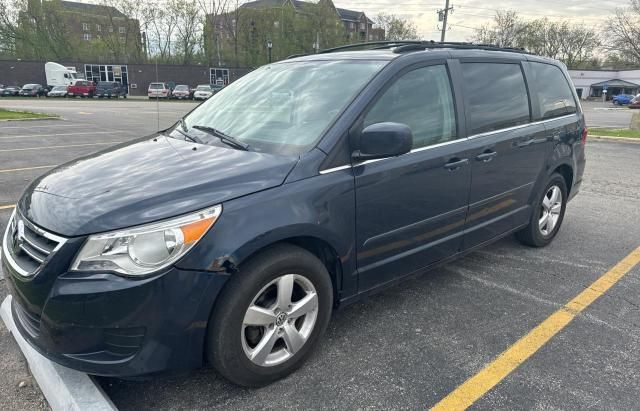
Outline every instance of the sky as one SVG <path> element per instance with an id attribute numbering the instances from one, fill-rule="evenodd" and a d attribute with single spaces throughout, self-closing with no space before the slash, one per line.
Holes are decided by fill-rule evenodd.
<path id="1" fill-rule="evenodd" d="M 578 24 L 583 24 L 592 27 L 599 27 L 604 24 L 608 16 L 612 15 L 616 7 L 624 7 L 628 5 L 628 0 L 540 0 L 534 1 L 502 0 L 498 1 L 478 0 L 449 0 L 454 10 L 449 20 L 450 30 L 447 31 L 447 40 L 454 41 L 467 41 L 477 28 L 490 21 L 497 10 L 515 10 L 525 19 L 534 19 L 546 17 L 550 19 L 565 20 Z M 398 15 L 414 22 L 418 29 L 419 36 L 427 40 L 440 40 L 439 25 L 437 11 L 444 8 L 445 0 L 376 0 L 372 1 L 356 0 L 333 0 L 336 7 L 364 11 L 371 19 L 380 12 Z"/>

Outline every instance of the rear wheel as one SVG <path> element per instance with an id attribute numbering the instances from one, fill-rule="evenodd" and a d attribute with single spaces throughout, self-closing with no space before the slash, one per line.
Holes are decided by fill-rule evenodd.
<path id="1" fill-rule="evenodd" d="M 564 179 L 559 173 L 554 173 L 545 187 L 539 195 L 536 200 L 529 225 L 516 234 L 517 238 L 524 244 L 535 247 L 543 247 L 549 244 L 553 240 L 560 228 L 564 217 L 567 201 L 567 187 Z"/>
<path id="2" fill-rule="evenodd" d="M 324 332 L 330 317 L 333 299 L 332 284 L 324 264 L 306 250 L 290 245 L 277 245 L 255 256 L 231 278 L 223 291 L 209 320 L 206 354 L 210 362 L 224 377 L 237 384 L 245 386 L 262 386 L 284 377 L 299 367 L 310 354 Z"/>

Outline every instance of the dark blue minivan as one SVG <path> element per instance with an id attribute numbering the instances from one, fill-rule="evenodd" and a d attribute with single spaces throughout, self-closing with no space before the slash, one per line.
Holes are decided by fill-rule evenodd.
<path id="1" fill-rule="evenodd" d="M 285 376 L 301 365 L 322 338 L 333 309 L 513 233 L 525 244 L 539 248 L 550 243 L 561 226 L 567 203 L 579 190 L 585 164 L 586 127 L 580 104 L 563 64 L 513 49 L 442 43 L 388 43 L 369 50 L 339 50 L 295 58 L 261 67 L 220 91 L 169 129 L 63 165 L 34 181 L 20 199 L 2 241 L 2 266 L 12 292 L 12 312 L 20 332 L 35 349 L 57 363 L 95 375 L 126 377 L 199 367 L 208 361 L 227 379 L 244 386 L 260 386 Z"/>

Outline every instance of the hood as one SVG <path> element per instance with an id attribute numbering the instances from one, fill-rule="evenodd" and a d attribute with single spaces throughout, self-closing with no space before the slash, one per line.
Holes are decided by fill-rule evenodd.
<path id="1" fill-rule="evenodd" d="M 161 135 L 124 144 L 61 166 L 51 171 L 32 183 L 22 197 L 18 205 L 22 213 L 35 224 L 60 235 L 72 237 L 114 230 L 155 221 L 194 211 L 238 197 L 281 185 L 299 157 L 286 157 L 205 145 L 199 145 Z"/>

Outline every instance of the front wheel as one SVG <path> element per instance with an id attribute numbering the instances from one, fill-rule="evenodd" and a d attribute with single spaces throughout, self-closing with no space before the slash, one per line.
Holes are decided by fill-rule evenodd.
<path id="1" fill-rule="evenodd" d="M 253 387 L 263 386 L 286 376 L 299 367 L 310 354 L 327 327 L 332 309 L 333 291 L 331 280 L 324 264 L 308 251 L 292 245 L 277 245 L 262 252 L 241 267 L 239 272 L 233 275 L 222 292 L 209 320 L 206 354 L 213 366 L 226 378 L 239 385 Z"/>
<path id="2" fill-rule="evenodd" d="M 553 173 L 550 178 L 549 181 L 535 201 L 531 218 L 528 226 L 516 233 L 517 238 L 524 244 L 534 247 L 543 247 L 549 244 L 557 234 L 563 221 L 568 197 L 566 184 L 564 179 L 559 173 Z"/>

